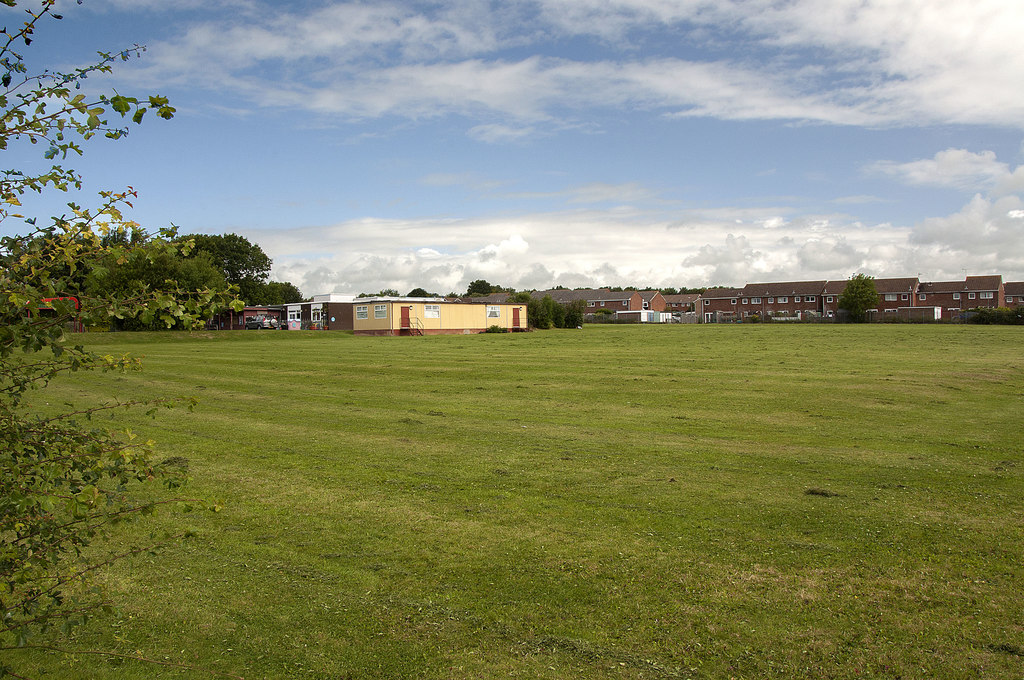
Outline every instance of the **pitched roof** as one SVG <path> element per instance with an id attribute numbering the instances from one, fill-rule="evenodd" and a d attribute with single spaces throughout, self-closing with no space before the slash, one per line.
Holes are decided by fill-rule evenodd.
<path id="1" fill-rule="evenodd" d="M 700 295 L 700 299 L 716 299 L 735 298 L 743 295 L 743 289 L 729 288 L 710 288 Z"/>
<path id="2" fill-rule="evenodd" d="M 874 280 L 876 292 L 880 294 L 889 293 L 911 293 L 916 292 L 920 284 L 916 277 L 909 278 L 877 278 Z"/>
<path id="3" fill-rule="evenodd" d="M 629 299 L 638 292 L 634 290 L 614 291 L 603 289 L 579 289 L 575 290 L 559 289 L 552 289 L 541 291 L 535 291 L 531 294 L 536 298 L 542 298 L 546 295 L 550 295 L 556 302 L 564 303 L 579 300 L 599 302 L 617 302 Z"/>
<path id="4" fill-rule="evenodd" d="M 683 303 L 683 304 L 695 302 L 700 296 L 700 294 L 677 294 L 675 295 L 667 295 L 663 296 L 667 303 L 672 304 L 676 304 Z"/>
<path id="5" fill-rule="evenodd" d="M 820 281 L 783 282 L 769 283 L 749 283 L 742 290 L 742 296 L 747 297 L 768 297 L 791 296 L 809 296 L 820 295 L 827 281 Z"/>
<path id="6" fill-rule="evenodd" d="M 987 275 L 985 276 L 966 276 L 966 290 L 973 291 L 997 291 L 1002 284 L 1002 275 Z"/>
<path id="7" fill-rule="evenodd" d="M 643 291 L 638 291 L 644 301 L 650 302 L 655 297 L 661 293 L 657 290 L 641 290 Z"/>
<path id="8" fill-rule="evenodd" d="M 1024 282 L 1006 282 L 1004 285 L 1004 291 L 1007 296 L 1024 296 Z"/>

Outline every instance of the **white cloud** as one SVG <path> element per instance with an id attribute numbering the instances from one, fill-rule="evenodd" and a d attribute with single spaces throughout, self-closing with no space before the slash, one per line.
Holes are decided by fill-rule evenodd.
<path id="1" fill-rule="evenodd" d="M 536 132 L 521 121 L 562 124 L 591 107 L 645 110 L 679 116 L 704 116 L 736 120 L 777 119 L 874 126 L 943 123 L 1022 125 L 1024 118 L 1024 63 L 1019 58 L 1019 27 L 1024 25 L 1024 3 L 984 0 L 968 3 L 937 3 L 930 0 L 743 0 L 700 1 L 636 0 L 526 0 L 501 5 L 461 2 L 428 9 L 400 1 L 368 4 L 334 3 L 312 8 L 287 6 L 194 24 L 176 38 L 151 45 L 150 55 L 136 75 L 161 82 L 198 84 L 257 103 L 352 117 L 404 116 L 411 117 L 485 113 L 509 118 L 471 126 L 473 137 L 490 142 L 515 140 Z M 638 58 L 626 37 L 660 31 L 665 40 L 705 48 L 704 56 L 685 58 L 662 50 L 648 58 Z M 558 39 L 567 35 L 604 40 L 595 60 L 583 61 L 558 52 Z M 805 61 L 807 49 L 816 52 L 814 64 Z M 725 34 L 733 51 L 722 53 Z M 508 58 L 510 49 L 526 56 Z"/>
<path id="2" fill-rule="evenodd" d="M 1001 183 L 1006 183 L 1012 176 L 1007 164 L 997 161 L 995 152 L 989 151 L 973 153 L 964 149 L 948 149 L 937 153 L 933 158 L 903 163 L 897 163 L 890 161 L 881 161 L 870 166 L 867 171 L 887 175 L 910 185 L 947 187 L 965 190 L 974 190 L 992 188 Z M 1024 179 L 1024 173 L 1019 174 Z"/>

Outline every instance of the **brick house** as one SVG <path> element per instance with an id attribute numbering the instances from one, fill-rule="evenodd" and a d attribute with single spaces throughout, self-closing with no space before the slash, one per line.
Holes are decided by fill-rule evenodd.
<path id="1" fill-rule="evenodd" d="M 700 295 L 698 299 L 698 323 L 716 323 L 740 320 L 738 305 L 743 293 L 743 289 L 729 288 L 710 288 Z"/>
<path id="2" fill-rule="evenodd" d="M 642 299 L 642 309 L 645 310 L 661 312 L 666 311 L 667 305 L 665 298 L 658 290 L 645 290 L 639 292 Z"/>
<path id="3" fill-rule="evenodd" d="M 916 306 L 932 306 L 941 307 L 942 320 L 951 320 L 959 317 L 962 311 L 979 307 L 999 307 L 1005 304 L 1004 286 L 1001 275 L 989 275 L 985 276 L 967 276 L 964 281 L 922 282 L 918 290 Z"/>
<path id="4" fill-rule="evenodd" d="M 678 294 L 676 295 L 669 295 L 663 296 L 666 304 L 666 311 L 675 312 L 692 312 L 696 310 L 696 304 L 700 294 Z"/>
<path id="5" fill-rule="evenodd" d="M 736 311 L 741 319 L 755 316 L 759 318 L 796 319 L 817 318 L 821 314 L 820 297 L 827 281 L 814 281 L 747 284 L 742 290 Z"/>
<path id="6" fill-rule="evenodd" d="M 1024 306 L 1024 282 L 1006 282 L 1004 286 L 1005 307 L 1013 308 Z"/>

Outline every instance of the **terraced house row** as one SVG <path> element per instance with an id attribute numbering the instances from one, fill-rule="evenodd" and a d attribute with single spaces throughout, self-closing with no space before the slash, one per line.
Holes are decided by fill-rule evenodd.
<path id="1" fill-rule="evenodd" d="M 967 310 L 983 307 L 1024 306 L 1024 282 L 1003 282 L 1001 275 L 968 276 L 961 281 L 920 282 L 918 278 L 874 278 L 878 301 L 877 306 L 869 311 L 869 319 L 879 321 L 891 319 L 935 321 L 957 319 Z M 752 318 L 784 320 L 833 319 L 842 315 L 838 302 L 849 281 L 811 281 L 746 284 L 743 288 L 719 288 L 706 290 L 697 301 L 698 321 L 704 323 L 732 322 Z"/>

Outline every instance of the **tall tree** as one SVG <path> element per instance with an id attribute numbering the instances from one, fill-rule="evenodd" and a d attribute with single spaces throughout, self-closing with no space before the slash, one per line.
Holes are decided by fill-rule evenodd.
<path id="1" fill-rule="evenodd" d="M 91 576 L 119 555 L 104 555 L 93 539 L 114 523 L 152 510 L 158 502 L 133 500 L 133 484 L 160 478 L 172 488 L 182 482 L 182 469 L 152 460 L 150 448 L 127 433 L 85 423 L 94 415 L 132 402 L 62 408 L 56 403 L 43 410 L 27 398 L 31 392 L 44 389 L 53 378 L 75 370 L 137 368 L 137 359 L 99 355 L 68 339 L 67 325 L 106 323 L 113 319 L 137 317 L 144 323 L 196 325 L 231 300 L 221 289 L 183 290 L 168 280 L 117 294 L 90 289 L 83 271 L 100 278 L 113 262 L 130 267 L 184 254 L 192 244 L 178 242 L 173 229 L 150 236 L 122 215 L 134 197 L 134 192 L 101 192 L 101 203 L 92 209 L 69 203 L 70 213 L 40 225 L 36 217 L 16 212 L 24 194 L 81 187 L 81 177 L 58 163 L 39 173 L 19 169 L 0 171 L 0 223 L 14 234 L 0 239 L 0 565 L 0 674 L 21 677 L 13 668 L 15 650 L 28 646 L 40 630 L 65 631 L 107 602 L 94 592 Z M 142 50 L 138 47 L 118 54 L 101 54 L 97 64 L 65 73 L 31 69 L 18 49 L 29 46 L 39 23 L 52 14 L 56 0 L 41 0 L 18 27 L 3 31 L 0 49 L 0 152 L 17 142 L 41 143 L 46 160 L 82 153 L 82 144 L 99 134 L 110 139 L 122 138 L 128 129 L 107 122 L 114 115 L 140 123 L 149 109 L 165 120 L 175 113 L 165 97 L 151 95 L 145 101 L 116 93 L 90 98 L 78 91 L 82 81 L 92 74 L 108 72 L 117 59 L 127 60 Z M 29 224 L 28 233 L 18 234 L 14 219 Z M 16 6 L 15 0 L 1 0 L 8 7 Z"/>
<path id="2" fill-rule="evenodd" d="M 260 246 L 237 234 L 232 233 L 223 235 L 195 234 L 183 236 L 183 240 L 190 240 L 194 242 L 194 254 L 208 253 L 214 263 L 223 273 L 228 283 L 238 286 L 240 298 L 249 304 L 263 303 L 262 298 L 265 294 L 264 286 L 271 270 L 272 262 Z"/>
<path id="3" fill-rule="evenodd" d="M 862 274 L 856 274 L 848 281 L 845 289 L 838 299 L 838 307 L 847 311 L 850 321 L 861 322 L 865 320 L 867 310 L 878 307 L 878 296 L 873 277 Z"/>

